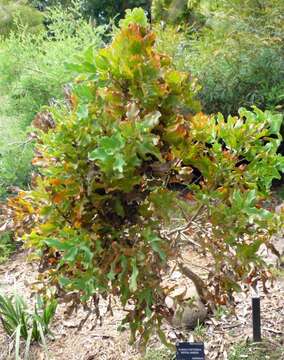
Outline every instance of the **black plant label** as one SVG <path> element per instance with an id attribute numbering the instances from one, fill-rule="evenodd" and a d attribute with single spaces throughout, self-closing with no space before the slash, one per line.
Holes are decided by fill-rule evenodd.
<path id="1" fill-rule="evenodd" d="M 191 343 L 189 342 L 181 342 L 176 345 L 177 350 L 176 355 L 176 360 L 205 360 L 204 345 L 204 343 L 196 342 Z"/>

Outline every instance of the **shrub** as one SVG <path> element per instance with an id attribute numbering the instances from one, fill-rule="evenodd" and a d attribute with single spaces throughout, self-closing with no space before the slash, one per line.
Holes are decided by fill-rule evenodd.
<path id="1" fill-rule="evenodd" d="M 254 104 L 263 109 L 267 108 L 272 110 L 274 109 L 283 110 L 284 90 L 283 84 L 284 76 L 284 71 L 283 48 L 278 41 L 266 40 L 246 29 L 236 30 L 232 29 L 228 36 L 228 28 L 224 27 L 213 30 L 209 29 L 203 31 L 202 35 L 192 42 L 187 60 L 191 71 L 199 80 L 202 87 L 200 94 L 200 98 L 204 107 L 207 112 L 216 112 L 221 111 L 227 115 L 230 113 L 236 114 L 239 107 L 243 106 L 250 107 Z"/>
<path id="2" fill-rule="evenodd" d="M 71 292 L 75 302 L 91 299 L 98 305 L 99 295 L 109 299 L 111 309 L 112 298 L 118 296 L 127 313 L 121 328 L 129 324 L 133 340 L 140 334 L 146 343 L 152 331 L 156 330 L 164 343 L 166 339 L 161 331 L 162 319 L 171 317 L 173 311 L 167 307 L 165 301 L 168 291 L 163 285 L 162 280 L 170 259 L 177 262 L 182 272 L 194 281 L 201 298 L 210 305 L 227 303 L 233 299 L 233 291 L 240 290 L 243 283 L 255 283 L 260 277 L 265 285 L 268 275 L 265 264 L 257 254 L 260 244 L 270 246 L 270 235 L 281 227 L 281 215 L 263 208 L 264 200 L 268 198 L 272 179 L 279 176 L 279 171 L 284 168 L 284 158 L 276 154 L 280 139 L 279 130 L 281 117 L 255 108 L 253 113 L 242 108 L 237 117 L 208 116 L 200 112 L 199 104 L 195 99 L 196 92 L 195 83 L 188 73 L 176 71 L 170 58 L 155 51 L 155 35 L 150 29 L 142 9 L 136 9 L 128 12 L 111 44 L 95 54 L 91 48 L 86 54 L 83 62 L 68 66 L 79 74 L 74 85 L 71 109 L 56 107 L 51 109 L 55 123 L 47 132 L 39 131 L 38 155 L 33 162 L 39 169 L 40 174 L 34 189 L 10 200 L 9 205 L 14 209 L 15 224 L 21 232 L 25 224 L 27 243 L 41 251 L 41 271 L 45 272 L 44 279 L 59 291 Z M 205 224 L 199 226 L 198 240 L 205 253 L 210 254 L 212 263 L 208 279 L 203 280 L 182 264 L 177 238 L 170 235 L 189 231 L 201 221 L 200 217 L 207 219 Z M 173 214 L 184 214 L 186 224 L 166 232 Z M 188 189 L 183 199 L 171 188 L 176 183 Z"/>
<path id="3" fill-rule="evenodd" d="M 17 23 L 19 23 L 23 26 L 27 28 L 29 32 L 37 33 L 43 29 L 43 15 L 38 11 L 27 5 L 26 1 L 22 1 L 0 0 L 0 36 L 7 36 L 11 31 L 15 31 L 17 28 Z"/>
<path id="4" fill-rule="evenodd" d="M 151 7 L 152 17 L 154 21 L 164 21 L 167 23 L 176 23 L 182 21 L 188 20 L 190 16 L 190 12 L 188 6 L 187 1 L 185 0 L 174 1 L 170 0 L 154 0 Z"/>
<path id="5" fill-rule="evenodd" d="M 25 31 L 17 34 L 13 34 L 7 39 L 3 40 L 0 44 L 0 69 L 2 76 L 0 82 L 0 86 L 3 90 L 3 93 L 9 94 L 10 101 L 9 114 L 18 116 L 16 118 L 22 117 L 24 125 L 29 125 L 36 113 L 46 104 L 53 99 L 61 100 L 64 96 L 63 86 L 71 80 L 70 72 L 64 67 L 65 59 L 74 59 L 90 46 L 98 47 L 102 44 L 101 36 L 103 32 L 103 27 L 95 28 L 90 24 L 86 22 L 78 12 L 78 7 L 64 9 L 56 8 L 52 9 L 47 13 L 46 18 L 50 23 L 47 30 L 35 35 Z M 20 57 L 17 55 L 21 53 Z"/>
<path id="6" fill-rule="evenodd" d="M 225 115 L 237 114 L 239 107 L 250 107 L 255 104 L 262 109 L 269 109 L 283 111 L 284 90 L 283 83 L 284 76 L 283 41 L 284 34 L 283 21 L 283 1 L 278 0 L 257 2 L 252 0 L 242 1 L 229 1 L 209 2 L 205 0 L 192 2 L 192 9 L 206 18 L 204 26 L 196 32 L 191 31 L 192 22 L 183 26 L 185 33 L 177 32 L 175 36 L 179 36 L 179 41 L 173 43 L 171 39 L 173 32 L 172 28 L 162 30 L 164 41 L 160 41 L 160 49 L 168 50 L 175 54 L 175 58 L 182 67 L 180 69 L 189 71 L 198 78 L 201 85 L 200 99 L 206 112 L 211 113 L 221 112 Z M 169 49 L 170 42 L 173 48 Z"/>
<path id="7" fill-rule="evenodd" d="M 14 193 L 13 188 L 18 187 L 24 188 L 28 185 L 30 174 L 32 168 L 31 161 L 33 154 L 32 145 L 30 140 L 26 138 L 26 132 L 18 119 L 9 115 L 8 97 L 1 96 L 0 99 L 1 103 L 0 116 L 0 130 L 1 134 L 0 143 L 0 201 L 6 197 L 7 193 Z"/>
<path id="8" fill-rule="evenodd" d="M 66 94 L 64 87 L 72 78 L 72 74 L 65 67 L 65 59 L 72 61 L 90 46 L 94 48 L 101 47 L 104 27 L 95 28 L 84 20 L 78 13 L 78 9 L 74 7 L 65 9 L 55 8 L 49 11 L 46 16 L 50 23 L 47 29 L 36 34 L 32 34 L 26 29 L 12 33 L 5 39 L 0 39 L 0 92 L 6 96 L 1 97 L 0 124 L 2 136 L 0 140 L 0 196 L 6 196 L 8 186 L 19 186 L 25 188 L 29 182 L 29 175 L 31 170 L 32 144 L 26 139 L 27 127 L 43 105 L 53 101 L 63 101 Z"/>
<path id="9" fill-rule="evenodd" d="M 21 129 L 17 121 L 8 117 L 1 119 L 0 117 L 0 126 L 3 122 L 3 129 L 1 125 L 0 154 L 0 199 L 4 199 L 8 193 L 16 192 L 13 189 L 17 187 L 26 188 L 29 182 L 32 168 L 31 162 L 33 155 L 33 147 L 31 142 L 32 141 L 26 138 L 26 132 Z"/>

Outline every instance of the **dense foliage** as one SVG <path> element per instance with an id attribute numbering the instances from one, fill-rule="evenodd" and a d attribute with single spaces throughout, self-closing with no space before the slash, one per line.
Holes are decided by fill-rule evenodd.
<path id="1" fill-rule="evenodd" d="M 284 8 L 283 1 L 276 0 L 272 1 L 255 1 L 251 0 L 243 1 L 236 0 L 230 1 L 209 1 L 203 0 L 189 2 L 196 18 L 203 19 L 203 27 L 198 31 L 193 32 L 194 19 L 187 22 L 180 31 L 175 33 L 176 41 L 172 42 L 173 28 L 162 29 L 164 40 L 163 47 L 173 53 L 182 69 L 186 69 L 192 72 L 198 79 L 202 87 L 200 96 L 204 109 L 209 113 L 220 111 L 227 115 L 231 113 L 236 114 L 239 107 L 256 105 L 262 109 L 275 109 L 283 112 L 284 90 L 284 59 L 283 55 L 284 23 L 283 18 Z"/>
<path id="2" fill-rule="evenodd" d="M 284 60 L 283 53 L 284 27 L 283 23 L 284 3 L 280 1 L 235 1 L 230 5 L 225 1 L 222 7 L 214 11 L 208 19 L 208 27 L 191 42 L 191 51 L 189 52 L 188 63 L 192 72 L 198 77 L 202 85 L 201 98 L 206 110 L 210 112 L 222 111 L 227 114 L 231 113 L 235 114 L 240 106 L 250 106 L 254 104 L 262 108 L 283 110 L 284 98 Z"/>
<path id="3" fill-rule="evenodd" d="M 41 258 L 42 281 L 56 288 L 58 296 L 62 291 L 71 292 L 74 302 L 92 300 L 98 306 L 99 296 L 109 299 L 110 309 L 112 297 L 118 297 L 128 313 L 122 323 L 130 326 L 133 341 L 140 334 L 146 343 L 152 331 L 157 330 L 162 340 L 165 340 L 160 329 L 163 318 L 171 318 L 172 310 L 167 308 L 165 301 L 168 289 L 161 284 L 169 259 L 179 262 L 180 251 L 176 237 L 170 236 L 199 225 L 202 217 L 207 223 L 200 226 L 197 242 L 212 259 L 212 268 L 205 283 L 180 263 L 181 270 L 195 281 L 204 302 L 225 304 L 232 299 L 232 291 L 239 290 L 241 285 L 262 279 L 264 286 L 268 275 L 265 264 L 256 253 L 261 245 L 270 246 L 270 236 L 281 227 L 281 214 L 275 214 L 264 207 L 272 181 L 284 167 L 284 158 L 276 153 L 281 138 L 279 132 L 281 117 L 255 108 L 253 112 L 240 109 L 238 117 L 208 116 L 200 112 L 199 103 L 195 100 L 196 92 L 195 82 L 188 73 L 176 71 L 170 58 L 155 51 L 155 34 L 151 31 L 142 9 L 134 9 L 120 24 L 120 29 L 109 46 L 95 53 L 92 46 L 86 53 L 82 62 L 67 66 L 78 73 L 68 107 L 56 106 L 50 109 L 54 121 L 48 125 L 39 122 L 37 155 L 33 162 L 40 174 L 32 191 L 24 192 L 8 202 L 15 212 L 15 223 L 21 235 L 23 225 L 28 228 L 27 243 L 38 250 Z M 180 228 L 166 231 L 173 213 L 186 217 L 186 224 Z M 172 187 L 177 183 L 188 189 L 183 199 Z"/>
<path id="4" fill-rule="evenodd" d="M 102 44 L 103 27 L 94 27 L 83 19 L 76 6 L 65 10 L 55 8 L 45 14 L 49 24 L 48 28 L 35 34 L 31 33 L 28 29 L 17 28 L 10 36 L 0 39 L 0 99 L 1 103 L 0 116 L 0 128 L 1 132 L 0 145 L 0 197 L 6 197 L 10 187 L 17 186 L 24 188 L 29 184 L 30 180 L 32 152 L 32 139 L 27 139 L 27 128 L 41 107 L 53 101 L 62 102 L 68 94 L 68 89 L 65 85 L 72 80 L 72 75 L 65 65 L 66 59 L 72 61 L 90 46 L 98 49 Z"/>
<path id="5" fill-rule="evenodd" d="M 153 0 L 151 10 L 152 17 L 154 21 L 164 21 L 167 23 L 177 23 L 181 21 L 188 21 L 190 18 L 190 13 L 187 1 L 185 0 Z"/>
<path id="6" fill-rule="evenodd" d="M 80 0 L 80 10 L 83 15 L 88 19 L 94 19 L 98 23 L 106 23 L 114 18 L 121 19 L 125 14 L 126 9 L 131 9 L 138 6 L 143 7 L 145 11 L 150 11 L 151 0 Z M 61 5 L 64 7 L 70 5 L 70 1 L 66 0 L 30 0 L 31 4 L 43 11 L 47 6 Z"/>
<path id="7" fill-rule="evenodd" d="M 6 36 L 12 31 L 16 29 L 18 24 L 29 29 L 29 31 L 35 33 L 43 29 L 43 16 L 40 12 L 29 6 L 25 0 L 20 1 L 4 0 L 0 0 L 0 36 Z"/>

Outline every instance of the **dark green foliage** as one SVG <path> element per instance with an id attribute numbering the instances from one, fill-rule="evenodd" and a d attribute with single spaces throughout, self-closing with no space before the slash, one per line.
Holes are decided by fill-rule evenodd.
<path id="1" fill-rule="evenodd" d="M 11 235 L 9 232 L 5 232 L 0 234 L 0 263 L 4 262 L 8 259 L 11 254 L 15 249 L 15 246 L 11 239 Z"/>
<path id="2" fill-rule="evenodd" d="M 151 0 L 80 0 L 81 8 L 81 13 L 88 19 L 94 19 L 98 23 L 107 23 L 116 16 L 117 21 L 124 16 L 126 9 L 131 9 L 135 7 L 144 7 L 142 8 L 150 13 Z M 65 6 L 70 4 L 70 1 L 64 0 L 29 0 L 33 5 L 42 10 L 49 6 L 59 5 Z"/>
<path id="3" fill-rule="evenodd" d="M 135 7 L 143 7 L 145 10 L 150 11 L 150 0 L 83 0 L 83 11 L 87 17 L 91 17 L 95 19 L 100 23 L 104 23 L 107 22 L 114 17 L 117 16 L 117 19 L 124 17 L 126 9 L 132 9 Z"/>
<path id="4" fill-rule="evenodd" d="M 152 0 L 151 13 L 153 21 L 158 22 L 162 21 L 168 24 L 177 24 L 181 22 L 189 22 L 192 18 L 193 13 L 192 12 L 188 5 L 188 0 Z"/>

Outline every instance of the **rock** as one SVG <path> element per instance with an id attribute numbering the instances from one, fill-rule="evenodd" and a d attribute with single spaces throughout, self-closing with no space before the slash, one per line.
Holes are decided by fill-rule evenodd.
<path id="1" fill-rule="evenodd" d="M 165 298 L 165 303 L 168 308 L 170 309 L 174 308 L 174 299 L 172 297 L 168 296 Z"/>
<path id="2" fill-rule="evenodd" d="M 176 298 L 184 299 L 184 295 L 185 296 L 187 291 L 187 287 L 185 286 L 178 286 L 180 287 L 176 287 L 171 293 L 170 291 L 170 296 L 175 299 Z"/>
<path id="3" fill-rule="evenodd" d="M 175 271 L 171 274 L 170 279 L 173 280 L 177 280 L 181 278 L 182 276 L 182 275 L 179 271 Z"/>
<path id="4" fill-rule="evenodd" d="M 195 328 L 198 324 L 203 323 L 207 316 L 208 312 L 205 306 L 198 297 L 194 298 L 179 306 L 179 308 L 175 311 L 172 322 L 173 326 L 179 328 L 185 328 L 191 330 Z"/>

